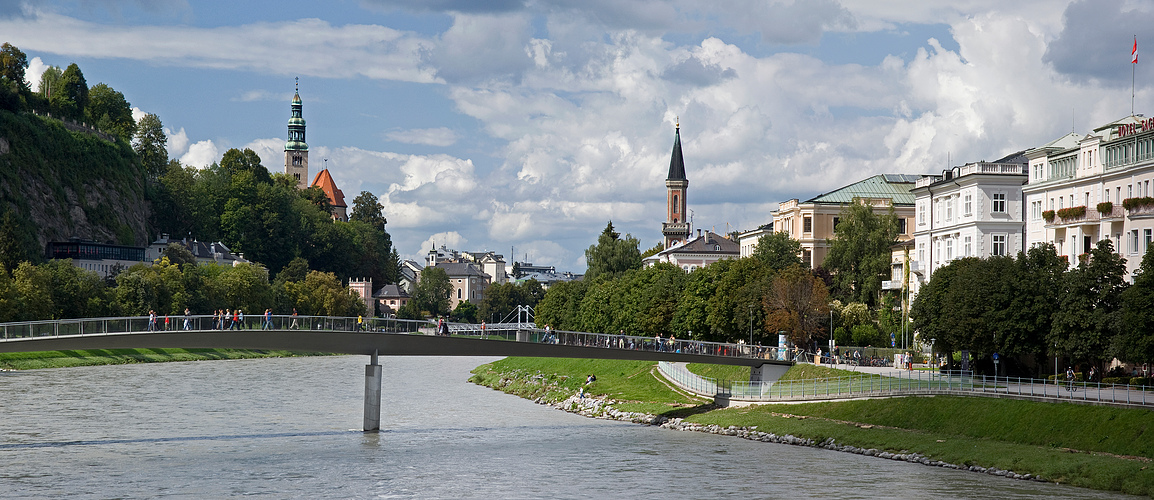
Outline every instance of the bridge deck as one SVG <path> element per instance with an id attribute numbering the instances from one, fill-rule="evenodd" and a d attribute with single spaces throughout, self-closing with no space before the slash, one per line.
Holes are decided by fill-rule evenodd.
<path id="1" fill-rule="evenodd" d="M 359 331 L 301 330 L 186 330 L 126 333 L 108 333 L 12 338 L 0 341 L 0 352 L 13 352 L 145 348 L 209 348 L 279 350 L 371 355 L 375 352 L 383 356 L 506 356 L 584 358 L 687 362 L 748 366 L 760 366 L 766 364 L 792 366 L 793 362 L 768 359 L 746 355 L 733 355 L 744 346 L 734 345 L 721 351 L 731 355 L 717 355 L 667 351 L 605 347 L 596 345 L 575 345 L 452 336 Z"/>

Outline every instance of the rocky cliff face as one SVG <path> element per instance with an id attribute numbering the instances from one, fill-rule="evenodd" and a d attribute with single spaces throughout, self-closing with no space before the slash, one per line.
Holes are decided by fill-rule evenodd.
<path id="1" fill-rule="evenodd" d="M 108 243 L 143 246 L 148 243 L 149 204 L 146 198 L 147 187 L 143 171 L 130 147 L 122 142 L 114 143 L 90 133 L 66 130 L 59 122 L 35 116 L 0 113 L 0 212 L 13 209 L 39 247 L 26 249 L 32 254 L 42 255 L 48 241 L 65 241 L 71 237 Z"/>

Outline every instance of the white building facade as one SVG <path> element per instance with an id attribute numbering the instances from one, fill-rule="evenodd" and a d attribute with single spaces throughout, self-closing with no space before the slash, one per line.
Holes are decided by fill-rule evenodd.
<path id="1" fill-rule="evenodd" d="M 1025 211 L 1022 185 L 1027 181 L 1027 166 L 1022 152 L 995 162 L 979 162 L 953 168 L 938 176 L 926 176 L 919 180 L 914 189 L 916 210 L 914 232 L 914 245 L 910 249 L 911 293 L 916 294 L 919 285 L 929 280 L 935 270 L 958 258 L 968 257 L 1013 256 L 1025 248 Z"/>
<path id="2" fill-rule="evenodd" d="M 1102 239 L 1109 239 L 1117 253 L 1127 260 L 1127 273 L 1133 275 L 1154 238 L 1154 120 L 1136 114 L 1102 126 L 1083 136 L 1071 134 L 1029 152 L 1029 182 L 1024 188 L 1028 212 L 1027 238 L 1031 245 L 1049 243 L 1073 266 Z"/>

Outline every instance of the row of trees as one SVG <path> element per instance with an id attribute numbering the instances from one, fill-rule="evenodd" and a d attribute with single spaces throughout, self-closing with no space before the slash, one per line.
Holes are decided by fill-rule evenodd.
<path id="1" fill-rule="evenodd" d="M 88 123 L 127 142 L 133 138 L 136 130 L 136 124 L 132 116 L 131 106 L 122 93 L 103 83 L 89 87 L 83 73 L 77 64 L 72 63 L 64 69 L 54 66 L 48 67 L 41 76 L 35 92 L 25 80 L 28 65 L 27 56 L 19 48 L 5 42 L 0 48 L 0 109 L 14 111 L 33 110 L 80 122 Z"/>
<path id="2" fill-rule="evenodd" d="M 146 315 L 151 309 L 161 314 L 180 315 L 187 307 L 195 314 L 208 314 L 219 309 L 239 309 L 258 314 L 269 307 L 279 314 L 289 314 L 295 309 L 302 315 L 352 316 L 364 313 L 364 303 L 333 274 L 309 270 L 307 260 L 295 259 L 270 281 L 268 272 L 261 266 L 246 264 L 230 267 L 215 265 L 198 265 L 187 249 L 175 244 L 166 249 L 164 257 L 152 266 L 135 265 L 106 280 L 87 270 L 78 268 L 65 261 L 50 261 L 41 264 L 21 263 L 12 272 L 0 267 L 0 322 L 68 318 Z"/>
<path id="3" fill-rule="evenodd" d="M 922 288 L 913 304 L 911 315 L 923 341 L 934 341 L 935 350 L 946 352 L 969 350 L 981 358 L 996 353 L 1018 361 L 1044 365 L 1043 355 L 1059 356 L 1078 362 L 1098 363 L 1112 358 L 1139 363 L 1154 361 L 1154 260 L 1149 253 L 1144 257 L 1131 286 L 1125 281 L 1125 259 L 1116 254 L 1109 239 L 1103 239 L 1072 269 L 1051 244 L 1034 247 L 1016 257 L 964 258 L 956 260 L 937 270 L 928 284 Z"/>
<path id="4" fill-rule="evenodd" d="M 609 223 L 594 246 L 585 251 L 593 279 L 559 283 L 551 287 L 537 306 L 536 324 L 548 324 L 558 329 L 610 333 L 624 332 L 642 336 L 666 335 L 710 341 L 746 341 L 776 343 L 777 332 L 784 332 L 796 343 L 806 345 L 829 334 L 829 292 L 825 280 L 800 264 L 800 244 L 781 232 L 766 236 L 760 240 L 752 257 L 721 261 L 688 273 L 670 264 L 663 263 L 642 269 L 636 238 L 621 237 Z"/>

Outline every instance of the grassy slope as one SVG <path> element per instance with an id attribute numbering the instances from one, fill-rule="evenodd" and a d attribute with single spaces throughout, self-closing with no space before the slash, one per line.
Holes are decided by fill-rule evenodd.
<path id="1" fill-rule="evenodd" d="M 1154 495 L 1154 441 L 1144 434 L 1154 428 L 1154 412 L 1138 409 L 1123 409 L 1061 403 L 1045 403 L 985 398 L 949 397 L 916 397 L 717 409 L 705 405 L 685 408 L 694 401 L 674 393 L 650 375 L 653 363 L 512 358 L 477 368 L 473 381 L 482 383 L 498 372 L 510 377 L 539 375 L 544 379 L 555 373 L 565 383 L 555 386 L 546 399 L 566 398 L 580 387 L 588 373 L 596 373 L 599 381 L 586 388 L 590 393 L 634 401 L 618 409 L 684 417 L 686 421 L 724 426 L 755 427 L 761 431 L 811 438 L 820 441 L 832 437 L 840 444 L 904 453 L 915 452 L 944 462 L 1012 470 L 1072 485 L 1144 495 Z M 841 376 L 840 370 L 799 364 L 785 378 L 789 379 Z M 720 378 L 746 368 L 690 366 L 695 373 Z M 662 394 L 675 394 L 675 398 L 665 399 Z M 629 363 L 627 370 L 617 367 Z"/>
<path id="2" fill-rule="evenodd" d="M 306 355 L 316 355 L 320 353 L 298 353 L 287 351 L 241 350 L 221 349 L 117 349 L 109 350 L 58 351 L 0 354 L 0 368 L 17 370 L 136 363 L 179 361 L 258 358 L 273 357 L 288 357 Z"/>

